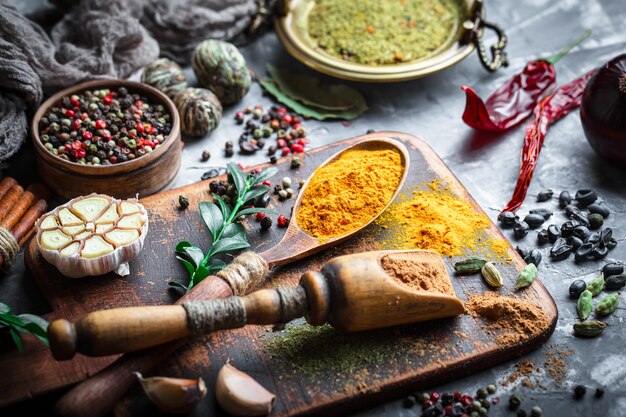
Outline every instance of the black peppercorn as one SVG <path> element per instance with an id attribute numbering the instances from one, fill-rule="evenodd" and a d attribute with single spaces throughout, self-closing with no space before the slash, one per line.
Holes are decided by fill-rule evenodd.
<path id="1" fill-rule="evenodd" d="M 275 155 L 271 155 L 273 156 L 270 156 L 270 163 L 275 164 L 277 163 L 277 157 Z"/>
<path id="2" fill-rule="evenodd" d="M 595 389 L 595 397 L 597 398 L 601 398 L 603 397 L 605 392 L 603 388 L 599 387 Z"/>
<path id="3" fill-rule="evenodd" d="M 272 221 L 271 217 L 267 216 L 266 216 L 261 220 L 260 224 L 261 230 L 266 230 L 270 229 L 272 225 Z"/>
<path id="4" fill-rule="evenodd" d="M 509 399 L 509 408 L 512 410 L 517 409 L 521 404 L 522 400 L 520 396 L 516 395 L 512 395 Z"/>
<path id="5" fill-rule="evenodd" d="M 187 209 L 189 205 L 189 201 L 185 196 L 181 195 L 179 197 L 179 205 L 181 210 L 183 210 Z"/>
<path id="6" fill-rule="evenodd" d="M 293 157 L 291 161 L 291 168 L 294 169 L 299 168 L 301 165 L 301 159 L 298 157 Z"/>
<path id="7" fill-rule="evenodd" d="M 202 151 L 201 160 L 204 162 L 209 160 L 210 156 L 210 152 L 207 150 Z"/>
<path id="8" fill-rule="evenodd" d="M 586 387 L 582 385 L 576 385 L 574 388 L 574 398 L 577 399 L 582 399 L 586 393 Z"/>

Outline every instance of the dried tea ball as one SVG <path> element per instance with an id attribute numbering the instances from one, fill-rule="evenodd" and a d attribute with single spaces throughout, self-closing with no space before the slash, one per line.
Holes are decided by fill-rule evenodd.
<path id="1" fill-rule="evenodd" d="M 251 77 L 244 58 L 239 51 L 233 44 L 217 40 L 206 40 L 198 45 L 194 52 L 192 60 L 192 66 L 199 83 L 204 87 L 214 92 L 223 104 L 231 104 L 239 101 L 249 90 L 251 81 Z"/>
<path id="2" fill-rule="evenodd" d="M 173 100 L 179 112 L 180 118 L 181 131 L 185 136 L 194 137 L 201 137 L 212 131 L 219 125 L 222 115 L 222 106 L 215 94 L 208 90 L 201 88 L 191 88 L 186 89 L 174 96 Z"/>
<path id="3" fill-rule="evenodd" d="M 151 64 L 145 67 L 141 77 L 141 82 L 154 87 L 171 97 L 184 90 L 187 86 L 187 82 L 182 68 L 177 63 L 166 58 L 159 58 Z"/>

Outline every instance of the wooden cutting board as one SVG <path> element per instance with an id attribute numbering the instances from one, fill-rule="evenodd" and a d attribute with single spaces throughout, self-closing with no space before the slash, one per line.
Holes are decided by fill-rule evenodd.
<path id="1" fill-rule="evenodd" d="M 289 325 L 287 331 L 275 332 L 267 326 L 251 326 L 236 331 L 222 332 L 197 340 L 180 350 L 153 374 L 194 377 L 202 375 L 209 386 L 209 394 L 194 413 L 214 413 L 216 408 L 212 392 L 216 373 L 226 360 L 252 375 L 277 396 L 274 416 L 287 416 L 319 413 L 341 414 L 419 387 L 429 386 L 489 367 L 535 349 L 548 339 L 556 324 L 557 310 L 553 300 L 543 286 L 537 282 L 523 294 L 526 299 L 542 307 L 550 322 L 541 334 L 516 346 L 504 349 L 495 344 L 494 336 L 481 327 L 477 320 L 467 315 L 412 325 L 351 335 L 339 335 L 328 329 L 312 335 L 300 321 Z M 73 320 L 90 311 L 110 307 L 172 303 L 177 297 L 176 291 L 168 288 L 168 280 L 186 281 L 186 274 L 174 257 L 173 250 L 178 241 L 186 240 L 206 249 L 211 241 L 196 209 L 198 202 L 210 199 L 209 180 L 141 199 L 150 215 L 150 228 L 143 251 L 131 264 L 131 275 L 125 279 L 110 275 L 94 278 L 72 280 L 61 276 L 41 258 L 31 241 L 25 261 L 53 309 L 49 317 Z M 73 384 L 95 373 L 116 358 L 89 358 L 79 355 L 71 361 L 57 362 L 35 341 L 27 344 L 28 352 L 22 356 L 13 352 L 0 354 L 0 368 L 5 372 L 0 382 L 0 406 Z M 409 135 L 392 132 L 379 132 L 367 136 L 395 138 L 405 143 L 411 156 L 410 172 L 403 192 L 409 194 L 417 186 L 439 178 L 455 193 L 481 210 L 437 155 L 421 140 Z M 350 240 L 336 247 L 274 271 L 267 286 L 295 284 L 305 270 L 317 270 L 329 259 L 338 255 L 383 248 L 384 231 L 374 224 Z M 274 184 L 286 175 L 295 180 L 308 177 L 319 164 L 329 156 L 360 139 L 353 138 L 308 152 L 300 169 L 291 169 L 289 159 L 280 160 L 277 166 L 280 171 L 272 180 Z M 273 227 L 268 232 L 260 232 L 259 225 L 252 217 L 247 225 L 252 246 L 260 252 L 279 242 L 285 229 Z M 153 415 L 155 410 L 137 390 L 132 392 L 116 407 L 116 416 Z M 508 252 L 512 261 L 501 266 L 506 284 L 499 291 L 505 294 L 512 290 L 515 277 L 525 264 L 511 246 Z M 488 290 L 479 276 L 452 280 L 457 294 L 464 300 L 468 294 Z M 281 203 L 274 199 L 271 203 L 279 212 L 289 216 L 293 200 Z M 178 195 L 184 195 L 192 202 L 188 210 L 178 211 Z M 485 231 L 492 237 L 504 239 L 495 226 Z M 456 258 L 449 258 L 444 261 L 450 269 Z"/>

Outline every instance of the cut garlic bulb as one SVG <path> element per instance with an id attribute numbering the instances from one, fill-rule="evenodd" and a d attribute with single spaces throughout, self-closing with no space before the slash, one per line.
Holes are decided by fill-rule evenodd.
<path id="1" fill-rule="evenodd" d="M 43 215 L 36 223 L 38 248 L 43 257 L 50 263 L 56 266 L 63 275 L 74 278 L 104 274 L 113 271 L 121 275 L 129 275 L 128 262 L 141 251 L 148 229 L 148 218 L 146 209 L 135 199 L 121 201 L 105 195 L 93 194 L 76 198 L 50 212 Z"/>

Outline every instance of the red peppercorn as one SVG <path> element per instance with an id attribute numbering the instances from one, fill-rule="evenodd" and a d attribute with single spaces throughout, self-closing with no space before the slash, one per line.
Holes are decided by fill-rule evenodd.
<path id="1" fill-rule="evenodd" d="M 142 107 L 144 104 L 145 103 L 141 100 L 136 100 L 138 101 L 134 101 L 136 102 L 134 103 L 136 107 Z"/>
<path id="2" fill-rule="evenodd" d="M 74 149 L 74 152 L 73 152 L 76 159 L 79 159 L 85 157 L 86 153 L 86 152 L 84 149 L 80 148 L 78 149 Z"/>
<path id="3" fill-rule="evenodd" d="M 109 132 L 105 130 L 105 131 L 102 132 L 102 137 L 107 140 L 107 141 L 111 139 L 111 135 L 110 132 Z"/>
<path id="4" fill-rule="evenodd" d="M 296 129 L 295 125 L 296 126 L 297 124 L 300 128 L 301 126 L 301 119 L 294 117 L 292 121 L 292 128 Z"/>
<path id="5" fill-rule="evenodd" d="M 472 404 L 474 400 L 474 398 L 468 395 L 463 395 L 461 398 L 461 403 L 466 407 Z"/>
<path id="6" fill-rule="evenodd" d="M 89 131 L 84 131 L 82 135 L 83 139 L 87 140 L 91 140 L 93 136 L 91 132 Z"/>
<path id="7" fill-rule="evenodd" d="M 261 168 L 255 168 L 253 172 L 255 173 L 253 174 L 259 174 L 261 172 Z"/>
<path id="8" fill-rule="evenodd" d="M 148 125 L 149 127 L 148 126 L 148 131 L 147 133 L 152 135 L 153 134 L 154 134 L 156 130 L 154 126 Z"/>
<path id="9" fill-rule="evenodd" d="M 106 122 L 103 120 L 96 120 L 95 123 L 95 128 L 98 129 L 105 129 L 106 127 Z"/>
<path id="10" fill-rule="evenodd" d="M 299 144 L 295 144 L 291 146 L 291 150 L 295 153 L 300 153 L 304 152 L 304 147 L 301 145 Z"/>
<path id="11" fill-rule="evenodd" d="M 460 391 L 456 391 L 453 393 L 453 397 L 455 401 L 460 402 L 462 397 L 462 393 Z"/>
<path id="12" fill-rule="evenodd" d="M 72 128 L 74 131 L 79 129 L 81 126 L 81 120 L 77 118 L 72 121 Z"/>
<path id="13" fill-rule="evenodd" d="M 113 164 L 117 163 L 117 157 L 115 156 L 111 156 L 109 159 L 109 161 Z"/>
<path id="14" fill-rule="evenodd" d="M 288 114 L 286 114 L 282 117 L 282 121 L 288 124 L 291 124 L 293 120 L 292 116 Z"/>
<path id="15" fill-rule="evenodd" d="M 450 416 L 452 415 L 453 407 L 452 405 L 448 405 L 444 408 L 445 414 L 446 416 Z"/>
<path id="16" fill-rule="evenodd" d="M 493 397 L 491 400 L 492 404 L 495 405 L 499 403 L 500 402 L 500 398 L 498 397 Z"/>
<path id="17" fill-rule="evenodd" d="M 112 102 L 113 98 L 111 94 L 108 95 L 102 99 L 103 104 L 108 105 L 110 105 Z"/>
<path id="18" fill-rule="evenodd" d="M 245 166 L 240 162 L 238 162 L 237 165 L 240 169 L 244 170 L 245 168 Z"/>
<path id="19" fill-rule="evenodd" d="M 271 182 L 268 180 L 264 180 L 262 183 L 262 184 L 267 186 L 270 187 L 271 187 Z"/>
<path id="20" fill-rule="evenodd" d="M 144 133 L 144 125 L 142 123 L 138 122 L 135 125 L 135 129 L 140 133 Z"/>
<path id="21" fill-rule="evenodd" d="M 70 102 L 74 107 L 78 107 L 80 106 L 80 102 L 76 97 L 72 97 L 70 100 Z"/>
<path id="22" fill-rule="evenodd" d="M 277 146 L 278 148 L 282 148 L 286 146 L 287 144 L 286 140 L 281 138 L 277 140 Z"/>
<path id="23" fill-rule="evenodd" d="M 259 223 L 264 218 L 266 217 L 266 213 L 260 212 L 258 213 L 256 213 L 256 219 Z"/>
<path id="24" fill-rule="evenodd" d="M 278 216 L 277 221 L 279 227 L 285 227 L 288 225 L 289 221 L 285 216 L 281 214 L 281 215 Z"/>
<path id="25" fill-rule="evenodd" d="M 431 399 L 434 403 L 435 402 L 439 401 L 440 397 L 440 394 L 436 392 L 432 392 L 431 395 Z"/>
<path id="26" fill-rule="evenodd" d="M 430 400 L 424 400 L 422 404 L 423 408 L 428 408 L 432 406 L 433 404 L 434 403 Z"/>
<path id="27" fill-rule="evenodd" d="M 282 150 L 282 155 L 285 156 L 289 154 L 291 152 L 289 148 L 287 147 L 283 147 Z"/>
<path id="28" fill-rule="evenodd" d="M 65 116 L 68 117 L 73 117 L 75 116 L 75 112 L 72 110 L 69 109 L 65 110 Z"/>
<path id="29" fill-rule="evenodd" d="M 128 134 L 129 138 L 133 139 L 136 138 L 136 134 L 133 132 L 129 132 Z"/>
<path id="30" fill-rule="evenodd" d="M 276 111 L 277 114 L 281 116 L 285 115 L 287 111 L 286 108 L 282 107 L 279 107 Z"/>
<path id="31" fill-rule="evenodd" d="M 87 119 L 88 117 L 89 119 L 89 115 L 86 113 L 82 113 L 80 117 L 83 121 Z"/>

